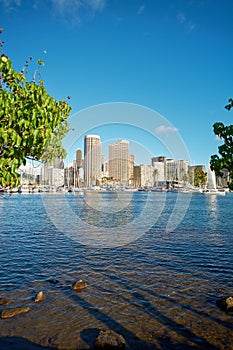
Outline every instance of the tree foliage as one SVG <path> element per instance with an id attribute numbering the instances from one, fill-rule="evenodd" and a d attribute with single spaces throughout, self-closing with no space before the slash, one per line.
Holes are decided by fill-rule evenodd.
<path id="1" fill-rule="evenodd" d="M 197 186 L 198 187 L 206 185 L 207 179 L 207 173 L 202 170 L 198 168 L 195 168 L 194 171 L 194 186 Z"/>
<path id="2" fill-rule="evenodd" d="M 217 176 L 223 176 L 222 170 L 225 169 L 229 172 L 229 177 L 230 181 L 228 185 L 233 190 L 233 125 L 225 125 L 221 122 L 216 122 L 213 126 L 214 132 L 224 143 L 218 147 L 219 156 L 216 154 L 211 156 L 210 165 L 212 170 L 214 170 Z M 228 104 L 224 107 L 230 111 L 233 107 L 233 100 L 229 98 Z"/>
<path id="3" fill-rule="evenodd" d="M 19 182 L 19 177 L 17 170 L 21 165 L 26 163 L 26 158 L 50 162 L 57 157 L 64 157 L 65 152 L 62 146 L 62 139 L 68 130 L 68 124 L 67 119 L 70 112 L 71 108 L 65 100 L 57 101 L 47 93 L 42 80 L 36 83 L 36 75 L 35 73 L 32 81 L 26 81 L 26 74 L 23 69 L 20 73 L 14 70 L 10 58 L 3 54 L 0 58 L 0 159 L 0 185 L 4 186 L 17 186 Z M 38 60 L 38 66 L 43 65 L 43 61 Z M 28 61 L 26 61 L 26 66 L 28 65 Z"/>

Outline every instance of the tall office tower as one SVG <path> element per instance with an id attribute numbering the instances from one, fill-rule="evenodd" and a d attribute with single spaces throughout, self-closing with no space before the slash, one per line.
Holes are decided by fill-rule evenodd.
<path id="1" fill-rule="evenodd" d="M 82 166 L 82 152 L 80 148 L 79 147 L 76 151 L 76 165 L 77 169 L 80 169 Z"/>
<path id="2" fill-rule="evenodd" d="M 130 154 L 129 165 L 129 180 L 133 182 L 134 174 L 134 166 L 135 158 L 133 154 Z"/>
<path id="3" fill-rule="evenodd" d="M 84 139 L 84 181 L 86 186 L 92 186 L 96 185 L 101 178 L 102 153 L 102 147 L 100 137 L 97 135 L 86 135 Z"/>
<path id="4" fill-rule="evenodd" d="M 130 160 L 129 153 L 129 142 L 125 140 L 120 140 L 122 141 L 119 141 L 114 144 L 109 145 L 109 177 L 112 177 L 124 185 L 127 185 L 129 180 L 129 158 Z"/>
<path id="5" fill-rule="evenodd" d="M 82 156 L 82 152 L 80 148 L 79 147 L 76 151 L 76 157 L 74 161 L 73 168 L 74 166 L 74 187 L 79 187 L 80 179 L 80 169 L 81 169 L 83 165 Z"/>

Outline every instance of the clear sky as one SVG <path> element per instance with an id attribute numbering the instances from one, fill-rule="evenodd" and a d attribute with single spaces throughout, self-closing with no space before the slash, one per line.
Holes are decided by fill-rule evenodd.
<path id="1" fill-rule="evenodd" d="M 79 127 L 79 112 L 92 106 L 114 102 L 122 102 L 144 106 L 157 112 L 169 122 L 169 126 L 160 125 L 156 131 L 166 134 L 167 140 L 175 131 L 183 139 L 193 164 L 207 164 L 211 154 L 216 153 L 220 142 L 213 133 L 212 126 L 214 122 L 232 123 L 232 113 L 224 109 L 228 99 L 233 96 L 233 2 L 229 0 L 87 0 L 0 0 L 0 27 L 5 28 L 0 38 L 5 41 L 3 52 L 12 59 L 15 69 L 20 70 L 26 59 L 32 56 L 35 61 L 39 58 L 46 62 L 41 74 L 48 92 L 57 99 L 64 99 L 71 95 L 69 102 L 72 107 L 71 117 L 76 116 L 76 133 Z M 139 132 L 137 116 L 131 127 L 122 125 L 94 129 L 99 124 L 96 119 L 92 125 L 88 125 L 84 133 L 98 132 L 103 141 L 120 138 L 128 138 L 145 146 L 155 156 L 166 153 L 147 132 Z M 147 152 L 142 152 L 138 157 L 137 163 L 149 163 Z M 150 128 L 150 119 L 142 117 L 145 129 Z M 115 119 L 111 116 L 109 122 L 113 123 Z"/>

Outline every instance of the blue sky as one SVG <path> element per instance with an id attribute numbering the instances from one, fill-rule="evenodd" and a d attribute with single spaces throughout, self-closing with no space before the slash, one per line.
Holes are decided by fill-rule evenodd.
<path id="1" fill-rule="evenodd" d="M 0 0 L 0 26 L 4 28 L 1 39 L 5 41 L 3 50 L 12 60 L 15 68 L 19 71 L 30 56 L 42 59 L 46 62 L 41 74 L 48 92 L 57 99 L 64 99 L 71 95 L 69 102 L 72 107 L 71 118 L 75 118 L 76 127 L 73 132 L 76 136 L 78 146 L 83 146 L 78 125 L 86 122 L 81 111 L 95 105 L 119 102 L 140 105 L 157 112 L 169 122 L 165 125 L 161 124 L 157 131 L 169 138 L 175 133 L 184 141 L 193 164 L 207 164 L 211 154 L 216 153 L 220 143 L 213 134 L 212 126 L 217 120 L 232 124 L 232 113 L 223 109 L 228 99 L 233 96 L 233 47 L 232 43 L 233 29 L 233 2 L 224 0 L 174 0 L 168 1 L 144 0 Z M 131 121 L 131 128 L 123 125 L 112 124 L 107 128 L 98 126 L 98 114 L 92 125 L 88 124 L 84 133 L 98 132 L 104 142 L 111 139 L 127 138 L 141 145 L 141 151 L 137 151 L 136 158 L 138 163 L 149 163 L 149 157 L 143 146 L 154 156 L 166 153 L 166 147 L 158 143 L 158 137 L 152 137 L 142 128 L 140 133 L 137 127 L 139 115 L 135 116 L 135 123 Z M 150 128 L 150 120 L 143 116 L 145 129 Z M 109 123 L 117 122 L 109 115 Z M 33 74 L 33 63 L 30 69 Z"/>

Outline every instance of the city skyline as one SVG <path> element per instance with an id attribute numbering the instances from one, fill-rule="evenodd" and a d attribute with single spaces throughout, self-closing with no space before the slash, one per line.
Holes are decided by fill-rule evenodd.
<path id="1" fill-rule="evenodd" d="M 233 2 L 228 0 L 224 0 L 220 2 L 175 0 L 164 2 L 146 0 L 140 1 L 114 1 L 104 0 L 82 1 L 70 0 L 68 7 L 65 1 L 26 1 L 0 0 L 1 25 L 4 29 L 0 37 L 4 41 L 3 52 L 12 59 L 13 67 L 19 72 L 28 58 L 33 57 L 28 68 L 28 80 L 37 68 L 36 60 L 41 59 L 46 62 L 40 73 L 48 92 L 56 99 L 65 99 L 70 96 L 69 102 L 72 108 L 71 117 L 89 107 L 112 102 L 126 102 L 145 106 L 161 114 L 170 121 L 173 127 L 160 126 L 160 133 L 172 134 L 175 129 L 179 132 L 189 152 L 192 164 L 208 164 L 211 155 L 216 153 L 221 141 L 214 136 L 212 125 L 217 121 L 230 124 L 232 114 L 223 109 L 233 90 L 233 75 L 232 70 L 233 52 L 231 44 Z M 98 117 L 86 122 L 85 134 L 90 131 L 98 134 L 98 130 L 91 130 L 98 122 Z M 125 140 L 127 132 L 129 139 L 137 131 L 128 129 L 119 137 Z M 146 146 L 148 134 L 141 137 L 141 143 Z M 108 138 L 108 130 L 104 131 L 103 142 Z M 153 154 L 163 154 L 163 152 L 151 150 Z M 136 124 L 140 117 L 135 117 Z"/>
<path id="2" fill-rule="evenodd" d="M 150 159 L 150 164 L 135 164 L 135 155 L 131 153 L 130 146 L 130 142 L 126 140 L 119 140 L 113 143 L 108 146 L 108 159 L 102 153 L 102 144 L 100 135 L 89 134 L 84 136 L 84 155 L 80 148 L 76 148 L 75 157 L 70 165 L 64 166 L 63 160 L 57 158 L 52 164 L 45 164 L 41 169 L 41 180 L 51 186 L 60 187 L 66 186 L 76 188 L 85 186 L 90 187 L 102 185 L 119 186 L 148 187 L 160 187 L 178 186 L 187 183 L 193 185 L 199 181 L 203 181 L 207 174 L 205 165 L 191 165 L 188 160 L 170 158 L 164 155 L 154 156 Z M 226 173 L 219 183 L 225 183 L 228 175 Z"/>
<path id="3" fill-rule="evenodd" d="M 137 154 L 134 153 L 132 149 L 132 142 L 128 140 L 123 140 L 119 138 L 114 139 L 109 141 L 105 145 L 105 152 L 103 152 L 103 148 L 104 149 L 101 135 L 93 134 L 89 134 L 83 136 L 81 144 L 80 142 L 78 148 L 73 146 L 71 151 L 69 155 L 69 163 L 66 158 L 64 161 L 65 168 L 74 167 L 81 169 L 81 177 L 84 176 L 85 170 L 84 171 L 85 165 L 84 159 L 85 157 L 85 138 L 89 139 L 92 138 L 97 139 L 100 143 L 100 150 L 98 156 L 99 167 L 105 167 L 105 171 L 103 168 L 103 173 L 108 173 L 109 168 L 109 150 L 112 146 L 116 145 L 121 144 L 122 141 L 128 145 L 128 155 L 124 157 L 128 159 L 128 169 L 129 179 L 133 174 L 133 166 L 148 166 L 156 163 L 156 167 L 161 167 L 161 161 L 167 158 L 167 162 L 172 161 L 184 162 L 192 166 L 199 166 L 207 168 L 205 164 L 195 164 L 189 163 L 187 159 L 181 159 L 171 158 L 170 154 L 162 153 L 164 154 L 159 153 L 155 154 L 148 152 L 147 157 L 147 162 L 137 162 Z M 25 171 L 25 173 L 33 173 L 32 167 L 30 163 L 26 167 L 22 167 Z M 96 182 L 96 178 L 101 176 L 95 175 L 101 171 L 99 169 L 94 175 L 95 178 L 94 183 Z M 91 158 L 91 152 L 89 153 L 90 149 L 86 148 L 86 152 Z M 37 170 L 37 174 L 41 173 L 40 172 L 38 165 L 34 168 Z M 158 169 L 157 176 L 161 173 Z M 87 184 L 91 186 L 91 181 Z M 164 176 L 159 175 L 160 179 Z M 94 146 L 95 142 L 91 145 Z M 113 152 L 112 154 L 118 154 Z M 119 176 L 113 176 L 116 177 L 121 177 Z M 91 168 L 92 166 L 88 167 Z M 78 176 L 78 174 L 75 175 Z M 75 180 L 78 181 L 78 179 Z"/>
<path id="4" fill-rule="evenodd" d="M 151 159 L 153 158 L 157 159 L 163 157 L 164 157 L 168 159 L 173 159 L 168 153 L 166 154 L 164 153 L 162 154 L 158 152 L 158 154 L 153 154 L 149 152 L 148 151 L 147 158 L 147 162 L 138 162 L 137 159 L 137 152 L 136 155 L 132 149 L 132 145 L 136 142 L 125 139 L 120 138 L 116 138 L 107 142 L 102 142 L 102 135 L 94 134 L 93 136 L 97 137 L 100 139 L 102 148 L 102 157 L 103 155 L 108 163 L 109 159 L 109 150 L 110 146 L 116 145 L 123 141 L 124 142 L 128 143 L 129 147 L 129 153 L 128 157 L 130 158 L 130 154 L 134 156 L 134 163 L 137 165 L 146 164 L 144 165 L 151 164 Z M 84 136 L 81 141 L 81 142 L 78 143 L 79 147 L 75 146 L 76 147 L 73 146 L 71 151 L 67 158 L 64 160 L 66 165 L 66 166 L 70 166 L 74 163 L 73 162 L 76 157 L 75 155 L 78 149 L 80 149 L 83 155 L 85 154 L 85 137 L 91 135 L 84 135 Z M 201 163 L 197 163 L 199 164 L 189 164 L 192 165 L 201 165 Z M 179 159 L 182 160 L 188 161 L 188 159 Z M 67 163 L 67 159 L 68 157 L 69 161 Z"/>
<path id="5" fill-rule="evenodd" d="M 108 145 L 108 158 L 102 154 L 102 143 L 100 135 L 89 134 L 84 136 L 84 157 L 82 162 L 82 152 L 80 148 L 76 149 L 76 158 L 72 161 L 71 165 L 66 168 L 66 172 L 74 174 L 71 176 L 73 185 L 76 188 L 76 182 L 79 186 L 80 174 L 81 167 L 83 170 L 83 185 L 89 187 L 104 184 L 115 184 L 126 186 L 144 186 L 151 187 L 160 185 L 164 185 L 167 181 L 181 181 L 194 183 L 194 168 L 205 169 L 205 165 L 191 166 L 188 160 L 177 159 L 173 159 L 163 155 L 157 156 L 153 156 L 150 160 L 150 164 L 145 164 L 135 165 L 135 155 L 131 153 L 129 140 L 118 140 Z"/>

